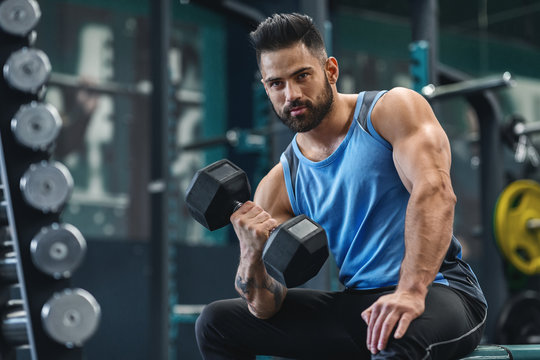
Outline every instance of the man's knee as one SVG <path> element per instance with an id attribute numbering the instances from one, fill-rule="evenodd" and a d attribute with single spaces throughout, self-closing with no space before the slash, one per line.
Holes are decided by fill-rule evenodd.
<path id="1" fill-rule="evenodd" d="M 195 330 L 197 342 L 201 353 L 205 359 L 252 359 L 255 357 L 248 353 L 245 344 L 240 342 L 244 337 L 245 332 L 242 328 L 241 324 L 246 321 L 246 317 L 249 313 L 244 301 L 240 299 L 232 299 L 230 300 L 220 300 L 207 305 L 202 311 L 195 324 Z"/>
<path id="2" fill-rule="evenodd" d="M 196 337 L 198 342 L 205 341 L 212 337 L 216 336 L 216 331 L 219 327 L 221 314 L 226 310 L 223 305 L 219 301 L 206 305 L 201 313 L 198 318 L 195 324 L 195 329 Z"/>
<path id="3" fill-rule="evenodd" d="M 375 355 L 372 356 L 372 360 L 393 359 L 455 359 L 463 357 L 475 349 L 481 338 L 482 330 L 470 333 L 466 336 L 461 336 L 457 338 L 442 340 L 440 339 L 436 342 L 431 342 L 426 339 L 420 334 L 412 335 L 407 333 L 402 339 L 390 339 L 386 348 Z"/>
<path id="4" fill-rule="evenodd" d="M 216 337 L 223 338 L 227 337 L 227 333 L 235 330 L 238 322 L 245 318 L 248 311 L 244 301 L 240 299 L 231 299 L 229 300 L 220 300 L 206 305 L 198 318 L 195 325 L 195 330 L 198 341 L 212 339 L 216 340 Z"/>

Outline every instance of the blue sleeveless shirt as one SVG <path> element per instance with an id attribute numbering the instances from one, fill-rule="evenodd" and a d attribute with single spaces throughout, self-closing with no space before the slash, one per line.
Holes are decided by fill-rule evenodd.
<path id="1" fill-rule="evenodd" d="M 328 158 L 318 162 L 312 161 L 303 156 L 296 142 L 296 135 L 281 157 L 287 191 L 291 206 L 296 215 L 305 214 L 323 226 L 328 236 L 329 247 L 340 270 L 339 279 L 349 289 L 370 289 L 398 285 L 401 262 L 405 252 L 404 243 L 405 213 L 410 195 L 399 177 L 393 161 L 392 146 L 375 131 L 371 122 L 371 113 L 377 101 L 386 91 L 371 91 L 359 93 L 352 123 L 342 143 Z M 469 266 L 461 258 L 461 246 L 454 236 L 435 282 L 455 287 L 485 302 L 476 278 Z"/>

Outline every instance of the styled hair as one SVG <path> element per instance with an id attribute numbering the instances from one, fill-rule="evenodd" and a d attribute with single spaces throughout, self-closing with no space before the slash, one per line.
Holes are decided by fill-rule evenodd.
<path id="1" fill-rule="evenodd" d="M 250 38 L 256 52 L 257 62 L 260 68 L 260 61 L 261 53 L 265 51 L 274 51 L 286 48 L 294 45 L 299 42 L 305 45 L 312 55 L 318 58 L 324 64 L 327 57 L 324 42 L 320 33 L 316 28 L 311 17 L 296 13 L 290 14 L 275 14 L 262 21 L 255 30 L 250 33 Z"/>

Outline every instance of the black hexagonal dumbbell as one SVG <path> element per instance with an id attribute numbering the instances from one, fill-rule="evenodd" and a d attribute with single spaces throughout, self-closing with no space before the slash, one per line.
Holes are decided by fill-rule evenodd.
<path id="1" fill-rule="evenodd" d="M 271 234 L 265 245 L 263 253 L 263 259 L 268 273 L 277 280 L 288 287 L 295 287 L 304 283 L 316 275 L 328 257 L 328 250 L 326 234 L 323 228 L 313 220 L 304 215 L 299 215 L 279 225 Z M 193 218 L 210 230 L 215 230 L 229 224 L 231 215 L 244 202 L 251 198 L 251 191 L 247 176 L 240 168 L 228 160 L 224 159 L 214 163 L 198 171 L 195 175 L 186 193 L 186 204 Z"/>

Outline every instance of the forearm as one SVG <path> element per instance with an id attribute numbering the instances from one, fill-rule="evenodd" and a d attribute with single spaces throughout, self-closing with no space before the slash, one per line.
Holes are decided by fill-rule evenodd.
<path id="1" fill-rule="evenodd" d="M 253 315 L 259 318 L 265 319 L 269 318 L 279 311 L 286 294 L 287 288 L 267 274 L 264 264 L 260 255 L 247 254 L 241 253 L 241 258 L 236 277 L 235 284 L 236 290 L 247 303 L 250 311 Z"/>
<path id="2" fill-rule="evenodd" d="M 398 289 L 413 292 L 419 292 L 425 295 L 428 287 L 432 282 L 439 270 L 451 240 L 454 215 L 455 198 L 448 174 L 440 173 L 430 179 L 415 185 L 409 201 L 405 223 L 405 254 L 402 264 Z"/>

